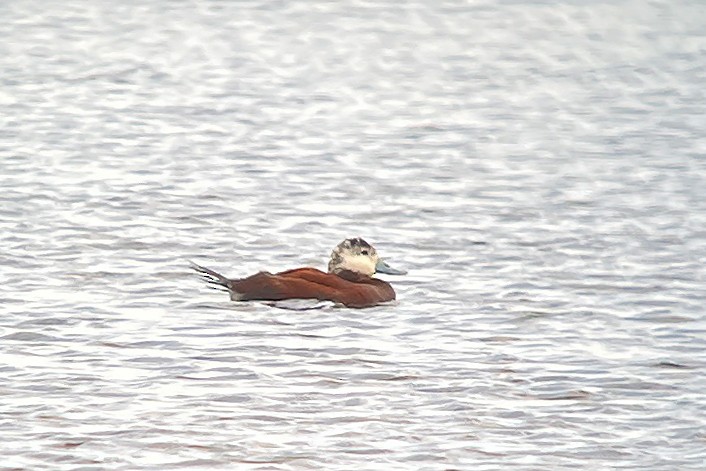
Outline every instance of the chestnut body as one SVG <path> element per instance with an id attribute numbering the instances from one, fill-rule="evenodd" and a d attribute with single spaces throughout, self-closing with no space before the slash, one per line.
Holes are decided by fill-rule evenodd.
<path id="1" fill-rule="evenodd" d="M 361 238 L 345 240 L 335 248 L 331 256 L 328 273 L 311 267 L 288 270 L 274 274 L 264 271 L 245 278 L 230 279 L 210 269 L 194 264 L 193 268 L 203 276 L 207 282 L 226 288 L 234 301 L 245 301 L 264 300 L 275 301 L 291 299 L 314 299 L 333 302 L 354 308 L 363 308 L 394 300 L 396 296 L 395 291 L 389 283 L 372 277 L 375 273 L 404 274 L 405 272 L 394 269 L 377 256 L 376 250 Z"/>
<path id="2" fill-rule="evenodd" d="M 384 281 L 347 271 L 336 274 L 324 272 L 314 268 L 300 268 L 273 274 L 266 272 L 261 272 L 246 278 L 228 281 L 228 286 L 232 299 L 241 301 L 258 300 L 311 299 L 332 301 L 350 307 L 357 308 L 368 307 L 395 299 L 395 293 L 391 285 Z"/>

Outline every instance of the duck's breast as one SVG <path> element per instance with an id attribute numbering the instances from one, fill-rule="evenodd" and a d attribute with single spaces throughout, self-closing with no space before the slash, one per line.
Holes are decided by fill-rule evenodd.
<path id="1" fill-rule="evenodd" d="M 350 307 L 367 307 L 395 299 L 395 293 L 391 285 L 384 281 L 355 273 L 345 272 L 338 274 L 328 273 L 312 268 L 303 268 L 280 273 L 276 275 L 283 278 L 304 280 L 316 284 L 327 297 L 317 299 L 326 299 L 340 303 Z"/>

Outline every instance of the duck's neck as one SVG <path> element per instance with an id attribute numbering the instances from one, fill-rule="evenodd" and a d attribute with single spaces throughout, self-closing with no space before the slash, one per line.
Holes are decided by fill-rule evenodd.
<path id="1" fill-rule="evenodd" d="M 348 281 L 355 282 L 359 282 L 370 279 L 370 277 L 361 273 L 349 270 L 340 270 L 333 272 L 338 276 Z"/>

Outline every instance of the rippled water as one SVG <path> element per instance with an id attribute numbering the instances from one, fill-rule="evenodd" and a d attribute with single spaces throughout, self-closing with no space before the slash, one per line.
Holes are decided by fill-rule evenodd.
<path id="1" fill-rule="evenodd" d="M 706 96 L 706 10 L 700 2 L 373 1 L 369 2 L 149 2 L 4 2 L 0 7 L 0 230 L 0 417 L 2 469 L 99 470 L 229 469 L 286 470 L 704 469 L 706 465 Z M 231 303 L 223 293 L 208 290 L 188 269 L 188 258 L 233 276 L 309 265 L 324 267 L 332 246 L 348 236 L 362 236 L 409 276 L 393 279 L 399 303 L 361 311 L 331 307 L 302 312 L 256 303 Z"/>

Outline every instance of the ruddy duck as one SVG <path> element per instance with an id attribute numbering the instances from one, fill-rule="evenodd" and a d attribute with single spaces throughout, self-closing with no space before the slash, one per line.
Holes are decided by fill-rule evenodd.
<path id="1" fill-rule="evenodd" d="M 291 299 L 313 299 L 330 301 L 354 308 L 362 308 L 372 306 L 395 299 L 395 292 L 390 284 L 372 277 L 377 273 L 396 275 L 403 275 L 407 272 L 392 268 L 386 262 L 379 258 L 374 247 L 361 238 L 344 239 L 332 252 L 328 266 L 328 273 L 310 267 L 293 269 L 277 273 L 261 272 L 245 278 L 237 279 L 230 279 L 212 270 L 192 263 L 192 268 L 201 274 L 207 282 L 224 287 L 229 291 L 231 299 L 235 301 L 267 300 L 272 301 Z"/>

